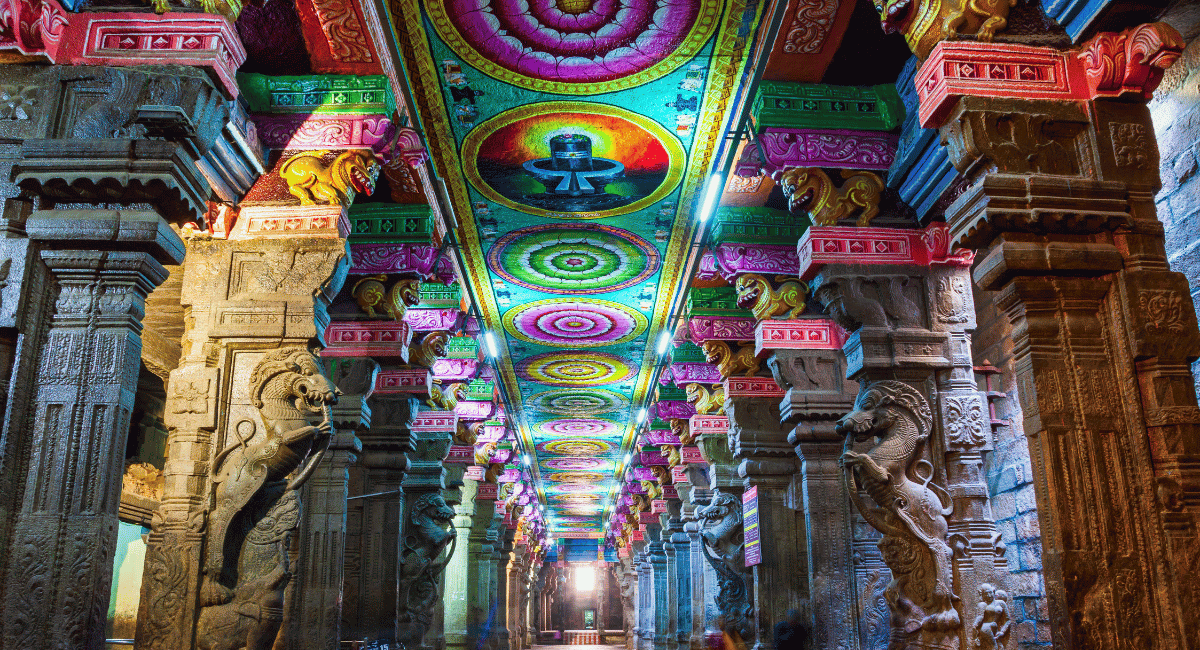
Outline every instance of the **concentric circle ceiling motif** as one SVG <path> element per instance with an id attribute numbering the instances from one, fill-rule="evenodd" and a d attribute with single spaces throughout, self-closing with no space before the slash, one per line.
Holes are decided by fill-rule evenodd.
<path id="1" fill-rule="evenodd" d="M 648 207 L 667 197 L 681 181 L 687 157 L 678 138 L 653 119 L 628 110 L 603 104 L 555 101 L 524 105 L 499 114 L 469 132 L 463 141 L 461 158 L 466 179 L 485 197 L 505 207 L 538 216 L 566 219 L 590 219 L 629 214 Z"/>
<path id="2" fill-rule="evenodd" d="M 548 481 L 559 483 L 582 483 L 597 484 L 605 480 L 605 475 L 598 472 L 576 471 L 568 472 L 555 472 L 550 474 L 546 477 Z"/>
<path id="3" fill-rule="evenodd" d="M 504 325 L 509 333 L 526 342 L 556 347 L 580 348 L 620 344 L 630 341 L 644 332 L 648 322 L 645 316 L 636 310 L 616 302 L 578 298 L 571 300 L 552 299 L 527 303 L 511 309 L 504 314 Z"/>
<path id="4" fill-rule="evenodd" d="M 612 445 L 604 440 L 592 439 L 561 439 L 542 443 L 537 446 L 538 450 L 550 454 L 565 456 L 584 456 L 604 454 L 612 450 Z"/>
<path id="5" fill-rule="evenodd" d="M 659 270 L 660 258 L 657 249 L 636 235 L 614 228 L 591 225 L 568 227 L 547 224 L 513 231 L 498 240 L 488 254 L 487 261 L 492 271 L 507 281 L 527 289 L 570 295 L 620 290 L 637 284 L 653 276 Z"/>
<path id="6" fill-rule="evenodd" d="M 553 458 L 545 461 L 541 464 L 550 469 L 567 470 L 585 470 L 602 468 L 606 463 L 604 460 L 597 458 Z M 569 473 L 558 472 L 552 476 L 563 476 Z M 602 476 L 597 473 L 596 476 Z"/>
<path id="7" fill-rule="evenodd" d="M 536 433 L 541 436 L 548 437 L 573 437 L 617 436 L 620 432 L 620 426 L 614 422 L 596 419 L 574 418 L 566 418 L 541 423 L 537 426 Z"/>
<path id="8" fill-rule="evenodd" d="M 497 80 L 533 90 L 563 94 L 591 94 L 615 91 L 640 85 L 666 75 L 696 55 L 715 30 L 721 4 L 716 0 L 677 0 L 669 3 L 650 0 L 432 0 L 424 5 L 440 37 L 460 56 Z"/>
<path id="9" fill-rule="evenodd" d="M 601 353 L 551 352 L 536 355 L 522 361 L 517 368 L 518 375 L 527 380 L 555 386 L 590 386 L 614 383 L 626 380 L 635 369 L 615 355 Z"/>
<path id="10" fill-rule="evenodd" d="M 629 406 L 628 400 L 624 395 L 604 389 L 556 389 L 535 394 L 528 401 L 529 406 L 535 411 L 564 416 L 593 416 L 626 410 Z"/>

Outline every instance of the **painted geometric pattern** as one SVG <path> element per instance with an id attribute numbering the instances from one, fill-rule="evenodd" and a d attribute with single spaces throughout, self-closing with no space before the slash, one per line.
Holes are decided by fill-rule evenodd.
<path id="1" fill-rule="evenodd" d="M 653 393 L 655 372 L 662 360 L 655 349 L 667 318 L 669 305 L 683 284 L 683 265 L 664 265 L 663 260 L 684 260 L 695 223 L 696 204 L 734 108 L 728 97 L 738 82 L 764 4 L 734 0 L 390 0 L 411 45 L 414 89 L 433 157 L 458 216 L 465 275 L 478 294 L 483 329 L 495 334 L 500 352 L 497 367 L 511 426 L 530 465 L 521 469 L 546 507 L 548 531 L 600 532 L 629 463 L 639 412 Z"/>

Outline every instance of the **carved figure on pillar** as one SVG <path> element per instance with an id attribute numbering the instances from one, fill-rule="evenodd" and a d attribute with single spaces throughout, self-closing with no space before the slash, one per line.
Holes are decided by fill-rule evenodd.
<path id="1" fill-rule="evenodd" d="M 408 278 L 396 281 L 390 288 L 385 289 L 386 275 L 382 275 L 369 276 L 360 280 L 353 286 L 352 294 L 360 308 L 371 318 L 376 317 L 375 309 L 379 309 L 397 322 L 402 322 L 409 307 L 419 305 L 421 280 Z"/>
<path id="2" fill-rule="evenodd" d="M 802 282 L 792 279 L 783 282 L 778 289 L 773 289 L 772 285 L 764 276 L 754 273 L 747 273 L 738 277 L 735 284 L 738 307 L 751 310 L 755 319 L 763 320 L 785 315 L 789 318 L 799 317 L 804 311 L 806 304 L 807 287 Z"/>
<path id="3" fill-rule="evenodd" d="M 865 227 L 878 213 L 884 183 L 875 173 L 863 172 L 849 176 L 840 188 L 835 187 L 828 174 L 818 168 L 793 168 L 776 174 L 776 179 L 789 203 L 789 211 L 809 213 L 815 226 L 833 226 L 842 220 L 857 214 L 856 226 Z"/>
<path id="4" fill-rule="evenodd" d="M 748 377 L 755 376 L 761 368 L 761 361 L 754 355 L 754 345 L 739 345 L 736 350 L 727 342 L 718 340 L 710 340 L 704 342 L 701 347 L 704 351 L 707 363 L 716 365 L 722 377 L 727 378 L 734 375 L 742 374 Z"/>
<path id="5" fill-rule="evenodd" d="M 407 632 L 398 640 L 411 648 L 421 646 L 425 634 L 429 629 L 434 606 L 439 598 L 439 577 L 455 550 L 457 533 L 452 525 L 454 513 L 440 494 L 431 492 L 421 496 L 413 503 L 402 548 L 403 555 L 400 571 L 400 593 L 398 617 L 401 630 Z"/>
<path id="6" fill-rule="evenodd" d="M 305 152 L 294 155 L 282 164 L 279 174 L 287 183 L 290 193 L 299 199 L 303 205 L 327 204 L 332 205 L 348 205 L 356 194 L 372 195 L 379 170 L 379 165 L 370 152 L 362 150 L 350 150 L 340 154 L 327 164 L 322 160 L 332 153 L 328 151 Z"/>
<path id="7" fill-rule="evenodd" d="M 718 384 L 711 390 L 698 383 L 688 383 L 685 388 L 687 401 L 695 406 L 697 414 L 706 415 L 723 415 L 725 401 L 724 388 Z"/>
<path id="8" fill-rule="evenodd" d="M 293 347 L 270 351 L 256 367 L 250 379 L 252 400 L 262 419 L 262 430 L 251 420 L 238 421 L 233 432 L 237 439 L 218 454 L 213 462 L 213 505 L 207 517 L 209 535 L 204 572 L 206 577 L 201 599 L 208 606 L 228 603 L 236 590 L 222 583 L 228 579 L 225 552 L 229 545 L 228 530 L 233 519 L 258 497 L 271 497 L 263 486 L 281 482 L 303 464 L 303 469 L 285 485 L 288 492 L 298 489 L 311 474 L 323 456 L 331 430 L 331 404 L 335 403 L 340 392 L 322 373 L 316 356 L 306 348 Z M 308 418 L 316 414 L 323 414 L 323 420 L 315 426 L 308 423 Z M 284 499 L 281 493 L 272 495 L 276 499 Z M 240 577 L 234 584 L 242 584 Z"/>
<path id="9" fill-rule="evenodd" d="M 877 437 L 880 442 L 866 452 L 847 450 L 842 458 L 852 500 L 868 523 L 885 535 L 879 543 L 884 560 L 892 570 L 893 578 L 885 593 L 892 610 L 892 640 L 901 647 L 957 647 L 957 638 L 945 635 L 962 625 L 954 603 L 951 557 L 952 552 L 947 543 L 947 516 L 952 513 L 950 495 L 932 481 L 933 465 L 922 457 L 934 421 L 928 402 L 910 385 L 891 379 L 866 384 L 858 397 L 854 410 L 839 421 L 838 430 L 848 435 L 847 446 Z M 860 490 L 864 490 L 877 505 L 873 508 L 861 498 Z"/>
<path id="10" fill-rule="evenodd" d="M 207 515 L 208 536 L 201 598 L 204 608 L 200 614 L 197 639 L 201 649 L 244 648 L 263 650 L 272 647 L 283 619 L 284 590 L 290 577 L 287 554 L 289 540 L 299 523 L 300 505 L 296 491 L 307 480 L 323 456 L 331 433 L 331 407 L 341 392 L 324 376 L 313 352 L 299 346 L 270 351 L 256 366 L 250 378 L 252 400 L 261 417 L 262 429 L 249 420 L 238 421 L 233 432 L 237 439 L 217 455 L 213 463 L 213 504 Z M 317 425 L 308 424 L 308 418 L 319 413 L 324 419 Z M 238 559 L 233 571 L 226 559 L 227 551 Z"/>
<path id="11" fill-rule="evenodd" d="M 448 352 L 448 343 L 450 336 L 446 331 L 434 331 L 424 336 L 419 343 L 410 347 L 410 361 L 413 365 L 431 368 L 437 358 L 444 358 Z"/>
<path id="12" fill-rule="evenodd" d="M 746 581 L 749 576 L 746 570 L 744 556 L 744 536 L 741 501 L 735 496 L 715 490 L 709 505 L 696 509 L 696 515 L 704 524 L 701 535 L 705 557 L 716 573 L 719 587 L 717 605 L 725 620 L 726 628 L 732 627 L 743 638 L 749 638 L 753 632 L 753 613 L 749 602 Z"/>

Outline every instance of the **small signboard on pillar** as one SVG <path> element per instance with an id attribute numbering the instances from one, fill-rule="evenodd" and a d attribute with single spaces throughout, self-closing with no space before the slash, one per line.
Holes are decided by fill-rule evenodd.
<path id="1" fill-rule="evenodd" d="M 745 566 L 750 567 L 762 563 L 761 534 L 759 522 L 757 486 L 753 486 L 743 492 L 743 513 Z"/>

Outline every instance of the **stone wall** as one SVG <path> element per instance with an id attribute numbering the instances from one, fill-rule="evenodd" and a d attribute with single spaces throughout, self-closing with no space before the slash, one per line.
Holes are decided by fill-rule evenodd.
<path id="1" fill-rule="evenodd" d="M 1200 172 L 1200 38 L 1191 40 L 1180 60 L 1167 71 L 1162 82 L 1149 105 L 1159 146 L 1162 189 L 1156 200 L 1159 217 L 1165 228 L 1167 254 L 1171 268 L 1187 275 L 1194 303 L 1200 290 Z M 1193 364 L 1193 374 L 1200 377 L 1200 362 Z"/>
<path id="2" fill-rule="evenodd" d="M 1005 554 L 1010 572 L 1010 612 L 1014 625 L 1014 633 L 1020 649 L 1049 646 L 1051 642 L 1048 611 L 1042 575 L 1042 547 L 1028 442 L 1021 425 L 1022 415 L 1016 391 L 1016 382 L 1012 357 L 1011 322 L 994 304 L 992 292 L 975 290 L 975 300 L 978 324 L 973 343 L 975 363 L 984 364 L 986 360 L 1002 372 L 992 378 L 992 389 L 1006 393 L 1006 397 L 995 401 L 996 417 L 1009 423 L 996 428 L 995 449 L 986 459 L 986 474 L 993 513 L 1006 550 Z M 985 389 L 984 376 L 978 375 L 980 391 Z"/>

